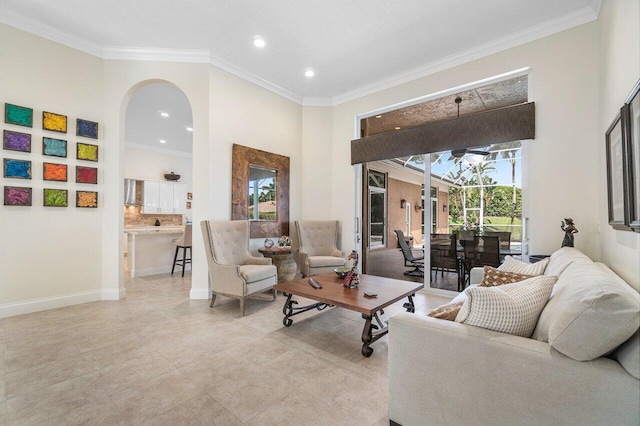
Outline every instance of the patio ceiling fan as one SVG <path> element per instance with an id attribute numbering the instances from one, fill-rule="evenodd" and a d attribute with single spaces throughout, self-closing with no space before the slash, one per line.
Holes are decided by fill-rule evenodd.
<path id="1" fill-rule="evenodd" d="M 451 150 L 451 155 L 456 158 L 460 158 L 467 154 L 486 156 L 490 154 L 490 152 L 485 150 L 477 149 L 462 148 L 462 149 Z M 462 98 L 458 95 L 454 100 L 457 105 L 457 116 L 459 119 L 460 109 L 460 103 L 462 102 Z"/>

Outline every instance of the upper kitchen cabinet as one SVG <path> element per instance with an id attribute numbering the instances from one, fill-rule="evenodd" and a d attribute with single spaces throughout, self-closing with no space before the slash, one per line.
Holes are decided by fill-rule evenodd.
<path id="1" fill-rule="evenodd" d="M 174 213 L 178 214 L 182 214 L 186 213 L 187 186 L 186 184 L 178 183 L 173 183 L 173 205 Z"/>
<path id="2" fill-rule="evenodd" d="M 183 214 L 186 210 L 186 184 L 172 182 L 154 181 L 149 181 L 145 180 L 143 186 L 143 198 L 142 213 L 147 214 Z"/>

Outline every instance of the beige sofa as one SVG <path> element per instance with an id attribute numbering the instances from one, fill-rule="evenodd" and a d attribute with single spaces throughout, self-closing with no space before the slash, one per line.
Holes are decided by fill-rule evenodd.
<path id="1" fill-rule="evenodd" d="M 389 325 L 389 415 L 391 424 L 414 425 L 640 425 L 640 347 L 638 329 L 640 322 L 640 294 L 604 265 L 596 263 L 574 248 L 563 248 L 552 255 L 544 274 L 559 276 L 550 297 L 539 318 L 536 328 L 531 338 L 520 337 L 416 314 L 401 313 L 391 317 Z M 476 271 L 471 275 L 472 283 L 478 283 L 483 276 Z"/>

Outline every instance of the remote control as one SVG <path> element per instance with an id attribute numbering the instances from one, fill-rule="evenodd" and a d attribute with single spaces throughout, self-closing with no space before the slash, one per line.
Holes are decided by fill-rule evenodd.
<path id="1" fill-rule="evenodd" d="M 309 278 L 308 282 L 309 282 L 310 285 L 316 289 L 321 289 L 322 287 L 322 286 L 318 281 L 313 278 Z"/>

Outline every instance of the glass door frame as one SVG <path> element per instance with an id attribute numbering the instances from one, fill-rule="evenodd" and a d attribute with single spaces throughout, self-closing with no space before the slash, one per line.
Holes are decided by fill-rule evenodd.
<path id="1" fill-rule="evenodd" d="M 369 208 L 369 228 L 368 232 L 369 244 L 369 248 L 373 250 L 376 249 L 387 248 L 387 224 L 388 220 L 387 215 L 387 200 L 388 200 L 386 188 L 369 187 L 369 194 L 368 198 Z M 371 199 L 372 194 L 383 194 L 383 211 L 382 234 L 382 239 L 381 244 L 374 244 L 372 240 L 373 233 L 372 232 L 372 228 L 374 224 L 372 220 L 372 216 Z M 379 222 L 374 223 L 379 225 Z"/>

